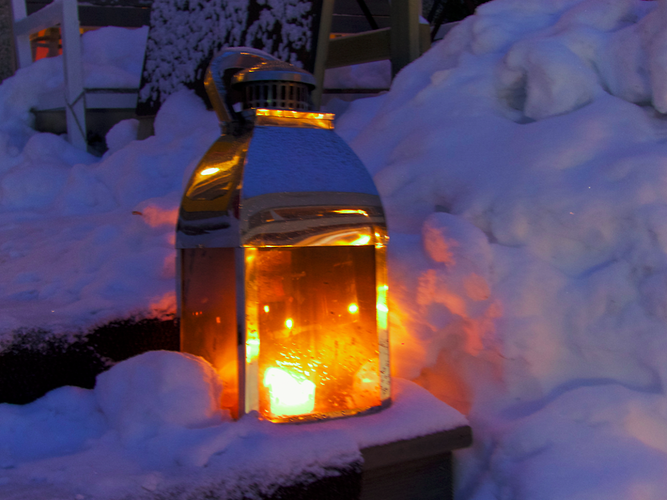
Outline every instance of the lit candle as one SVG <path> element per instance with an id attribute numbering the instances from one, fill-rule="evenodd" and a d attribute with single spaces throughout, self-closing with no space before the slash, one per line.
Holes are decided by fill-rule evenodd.
<path id="1" fill-rule="evenodd" d="M 315 396 L 315 384 L 309 380 L 296 376 L 281 368 L 271 367 L 266 370 L 263 381 L 264 386 L 269 388 L 270 402 L 270 412 L 275 416 L 292 416 L 306 414 L 312 412 L 314 408 Z"/>

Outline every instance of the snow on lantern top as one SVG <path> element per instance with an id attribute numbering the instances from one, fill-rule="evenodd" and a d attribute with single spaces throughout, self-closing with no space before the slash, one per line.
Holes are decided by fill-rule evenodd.
<path id="1" fill-rule="evenodd" d="M 347 144 L 332 131 L 334 115 L 302 110 L 309 102 L 309 93 L 315 81 L 312 75 L 254 50 L 228 49 L 212 60 L 205 82 L 223 126 L 223 132 L 196 167 L 183 196 L 177 229 L 180 281 L 181 350 L 206 358 L 222 376 L 225 389 L 221 404 L 236 417 L 253 410 L 273 422 L 307 421 L 373 412 L 390 405 L 390 388 L 387 319 L 386 226 L 382 205 L 369 173 Z"/>

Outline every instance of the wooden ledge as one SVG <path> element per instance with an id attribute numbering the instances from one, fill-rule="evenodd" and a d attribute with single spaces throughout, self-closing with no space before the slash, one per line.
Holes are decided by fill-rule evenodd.
<path id="1" fill-rule="evenodd" d="M 415 438 L 362 449 L 364 461 L 362 472 L 360 500 L 453 500 L 454 486 L 454 466 L 452 454 L 453 450 L 472 445 L 472 432 L 470 426 L 462 426 L 454 429 Z"/>
<path id="2" fill-rule="evenodd" d="M 393 466 L 401 463 L 435 457 L 454 450 L 469 447 L 472 443 L 472 431 L 470 426 L 462 426 L 457 428 L 407 440 L 403 440 L 381 445 L 361 449 L 364 460 L 364 471 L 385 467 Z"/>

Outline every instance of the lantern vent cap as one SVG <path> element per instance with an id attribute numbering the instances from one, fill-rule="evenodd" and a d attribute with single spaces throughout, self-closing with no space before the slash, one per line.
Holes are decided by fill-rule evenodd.
<path id="1" fill-rule="evenodd" d="M 253 109 L 271 109 L 301 111 L 310 111 L 313 107 L 311 92 L 316 85 L 316 81 L 313 75 L 288 63 L 276 60 L 262 62 L 235 74 L 232 80 L 232 88 L 243 95 L 242 109 L 246 110 Z"/>

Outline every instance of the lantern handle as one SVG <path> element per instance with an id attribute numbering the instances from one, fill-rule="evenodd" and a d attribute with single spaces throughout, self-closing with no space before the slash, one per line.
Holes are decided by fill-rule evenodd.
<path id="1" fill-rule="evenodd" d="M 231 87 L 231 79 L 236 73 L 265 61 L 275 61 L 280 60 L 270 54 L 261 50 L 247 47 L 228 47 L 217 53 L 212 59 L 206 72 L 204 82 L 207 93 L 222 125 L 228 127 L 233 124 L 241 122 L 241 115 L 234 110 L 235 99 Z"/>

